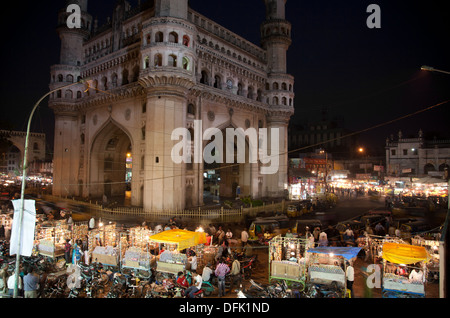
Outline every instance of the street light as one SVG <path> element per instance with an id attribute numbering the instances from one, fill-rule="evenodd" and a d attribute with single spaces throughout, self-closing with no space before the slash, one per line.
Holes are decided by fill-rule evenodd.
<path id="1" fill-rule="evenodd" d="M 50 91 L 41 97 L 38 101 L 34 106 L 30 114 L 28 122 L 26 135 L 25 140 L 24 156 L 23 161 L 22 173 L 21 196 L 21 203 L 19 213 L 19 226 L 17 227 L 18 231 L 17 238 L 18 236 L 18 245 L 16 251 L 15 274 L 15 282 L 13 298 L 18 298 L 18 292 L 19 274 L 21 245 L 22 227 L 23 218 L 24 210 L 24 198 L 25 192 L 26 174 L 27 158 L 29 137 L 30 131 L 31 121 L 35 111 L 39 105 L 46 97 L 55 92 L 59 90 L 86 82 L 86 80 L 80 80 L 80 81 L 56 88 L 56 89 Z"/>
<path id="2" fill-rule="evenodd" d="M 446 259 L 445 255 L 446 251 L 446 245 L 448 226 L 450 214 L 450 179 L 448 175 L 448 168 L 445 173 L 444 178 L 448 182 L 447 197 L 448 205 L 446 218 L 443 226 L 442 235 L 440 239 L 439 246 L 440 252 L 439 250 L 440 260 L 439 264 L 440 268 L 440 297 L 445 299 L 446 295 L 446 290 L 444 286 L 446 278 L 447 273 L 446 272 Z M 428 66 L 422 66 L 421 69 L 422 70 L 437 72 L 446 74 L 450 74 L 450 72 L 441 70 Z"/>
<path id="3" fill-rule="evenodd" d="M 446 74 L 450 74 L 450 72 L 437 69 L 434 68 L 434 67 L 423 65 L 421 68 L 421 70 L 429 71 L 438 72 Z"/>

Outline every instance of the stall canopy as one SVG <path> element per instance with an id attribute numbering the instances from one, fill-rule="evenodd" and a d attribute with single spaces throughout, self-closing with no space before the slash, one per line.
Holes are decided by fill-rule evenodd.
<path id="1" fill-rule="evenodd" d="M 167 244 L 177 244 L 177 249 L 182 250 L 194 246 L 198 244 L 202 244 L 206 243 L 206 234 L 203 232 L 195 232 L 178 229 L 173 229 L 158 233 L 149 237 L 150 241 Z"/>
<path id="2" fill-rule="evenodd" d="M 384 243 L 382 250 L 382 258 L 392 263 L 399 264 L 412 264 L 423 261 L 428 262 L 431 257 L 425 248 L 426 247 L 403 244 L 391 243 Z"/>
<path id="3" fill-rule="evenodd" d="M 347 260 L 349 260 L 357 256 L 361 248 L 357 247 L 317 247 L 315 248 L 311 248 L 306 251 L 309 253 L 316 253 L 329 254 L 338 255 L 343 257 Z"/>

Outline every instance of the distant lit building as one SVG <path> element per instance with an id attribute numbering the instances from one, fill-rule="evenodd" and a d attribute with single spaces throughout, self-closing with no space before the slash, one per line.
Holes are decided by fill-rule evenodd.
<path id="1" fill-rule="evenodd" d="M 450 140 L 438 140 L 440 139 L 426 140 L 423 135 L 423 132 L 420 130 L 417 138 L 404 138 L 400 130 L 395 140 L 392 136 L 386 139 L 386 155 L 387 175 L 396 176 L 405 176 L 412 175 L 417 176 L 426 175 L 439 177 L 443 175 L 444 169 L 449 167 L 450 161 Z"/>
<path id="2" fill-rule="evenodd" d="M 23 159 L 25 144 L 26 132 L 18 131 L 0 130 L 0 135 L 4 140 L 8 140 L 10 144 L 0 155 L 0 170 L 4 173 L 12 176 L 22 169 L 21 166 Z M 38 172 L 40 168 L 39 162 L 46 163 L 46 135 L 43 133 L 36 133 L 32 132 L 29 134 L 28 149 L 28 156 L 27 160 L 28 162 L 29 172 Z"/>

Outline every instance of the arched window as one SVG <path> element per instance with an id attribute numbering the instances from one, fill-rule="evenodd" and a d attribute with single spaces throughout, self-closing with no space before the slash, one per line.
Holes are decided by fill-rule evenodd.
<path id="1" fill-rule="evenodd" d="M 70 74 L 66 76 L 66 81 L 70 83 L 73 83 L 73 79 L 74 79 L 72 75 L 70 75 Z"/>
<path id="2" fill-rule="evenodd" d="M 238 95 L 242 96 L 243 94 L 243 87 L 241 83 L 238 83 L 237 95 Z"/>
<path id="3" fill-rule="evenodd" d="M 195 106 L 193 104 L 189 104 L 187 108 L 187 113 L 193 115 L 195 115 Z"/>
<path id="4" fill-rule="evenodd" d="M 68 99 L 72 99 L 73 97 L 73 92 L 70 90 L 66 90 L 65 93 L 65 98 Z"/>
<path id="5" fill-rule="evenodd" d="M 183 57 L 183 69 L 188 70 L 190 70 L 190 62 L 189 58 L 185 57 Z"/>
<path id="6" fill-rule="evenodd" d="M 183 38 L 183 45 L 189 47 L 190 42 L 190 38 L 186 35 L 184 35 Z"/>
<path id="7" fill-rule="evenodd" d="M 177 56 L 173 54 L 170 54 L 168 58 L 168 66 L 177 67 Z"/>
<path id="8" fill-rule="evenodd" d="M 222 80 L 220 76 L 219 75 L 215 75 L 214 87 L 220 89 L 222 88 L 221 85 L 222 87 L 221 82 Z"/>
<path id="9" fill-rule="evenodd" d="M 163 42 L 163 33 L 161 32 L 157 32 L 155 35 L 155 42 Z"/>
<path id="10" fill-rule="evenodd" d="M 61 90 L 58 90 L 56 96 L 57 94 L 57 98 L 61 98 L 62 94 Z"/>
<path id="11" fill-rule="evenodd" d="M 206 71 L 202 71 L 201 74 L 201 76 L 200 83 L 208 85 L 209 82 L 208 77 L 208 73 Z"/>
<path id="12" fill-rule="evenodd" d="M 139 78 L 139 74 L 140 70 L 138 65 L 137 65 L 133 68 L 132 81 L 133 82 L 137 82 Z"/>
<path id="13" fill-rule="evenodd" d="M 248 98 L 253 99 L 253 87 L 249 86 L 251 87 L 248 87 L 247 99 Z"/>
<path id="14" fill-rule="evenodd" d="M 178 34 L 175 32 L 170 32 L 169 35 L 169 42 L 174 43 L 178 43 Z"/>
<path id="15" fill-rule="evenodd" d="M 287 105 L 287 101 L 286 97 L 282 97 L 282 105 Z"/>
<path id="16" fill-rule="evenodd" d="M 102 86 L 104 90 L 107 90 L 108 88 L 107 77 L 103 77 L 102 80 Z"/>
<path id="17" fill-rule="evenodd" d="M 279 104 L 279 100 L 278 97 L 273 97 L 273 105 L 278 105 Z"/>
<path id="18" fill-rule="evenodd" d="M 257 91 L 257 95 L 256 100 L 260 102 L 262 101 L 262 92 L 259 88 Z"/>
<path id="19" fill-rule="evenodd" d="M 429 163 L 425 165 L 424 168 L 424 173 L 427 174 L 428 174 L 429 171 L 436 171 L 436 170 L 434 165 L 430 163 Z"/>
<path id="20" fill-rule="evenodd" d="M 287 90 L 287 84 L 283 82 L 282 85 L 282 90 Z"/>
<path id="21" fill-rule="evenodd" d="M 273 85 L 273 90 L 278 90 L 279 88 L 279 86 L 277 82 L 274 82 Z"/>
<path id="22" fill-rule="evenodd" d="M 146 43 L 147 45 L 151 44 L 151 35 L 149 34 L 147 34 L 146 39 Z"/>
<path id="23" fill-rule="evenodd" d="M 118 83 L 118 75 L 115 73 L 113 73 L 112 78 L 112 85 L 114 88 L 117 87 Z"/>
<path id="24" fill-rule="evenodd" d="M 81 91 L 77 91 L 77 99 L 78 99 L 82 98 L 82 94 Z"/>
<path id="25" fill-rule="evenodd" d="M 148 63 L 150 63 L 149 58 L 147 55 L 144 59 L 144 67 L 142 68 L 146 69 L 148 68 L 150 64 Z"/>
<path id="26" fill-rule="evenodd" d="M 33 150 L 36 151 L 40 150 L 39 149 L 39 146 L 37 142 L 34 142 L 33 146 Z"/>
<path id="27" fill-rule="evenodd" d="M 124 69 L 122 72 L 122 85 L 127 85 L 129 82 L 129 78 L 128 80 L 129 73 L 127 69 Z"/>
<path id="28" fill-rule="evenodd" d="M 63 82 L 63 76 L 64 75 L 60 74 L 58 76 L 58 82 Z"/>
<path id="29" fill-rule="evenodd" d="M 154 65 L 155 67 L 159 67 L 162 66 L 162 55 L 160 54 L 156 54 L 154 57 Z"/>

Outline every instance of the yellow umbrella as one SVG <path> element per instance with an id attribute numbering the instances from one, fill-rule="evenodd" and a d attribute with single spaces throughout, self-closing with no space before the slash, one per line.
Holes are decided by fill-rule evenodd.
<path id="1" fill-rule="evenodd" d="M 178 229 L 173 229 L 158 233 L 149 237 L 150 240 L 155 242 L 169 244 L 177 244 L 177 249 L 181 250 L 200 244 L 206 243 L 206 234 L 203 232 L 195 232 Z"/>
<path id="2" fill-rule="evenodd" d="M 399 264 L 412 264 L 423 261 L 428 262 L 431 257 L 425 248 L 426 247 L 403 244 L 393 243 L 384 243 L 382 250 L 382 258 L 392 263 Z"/>

